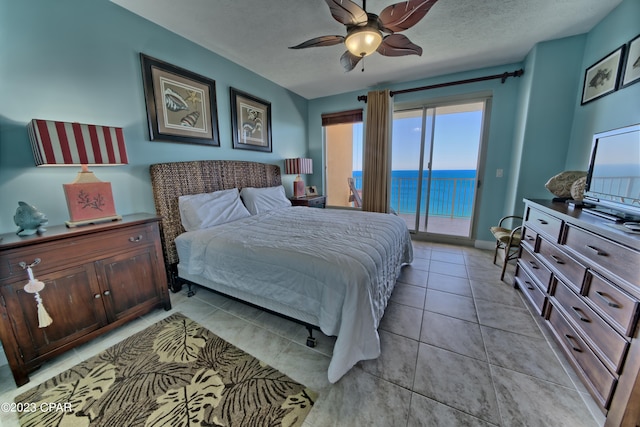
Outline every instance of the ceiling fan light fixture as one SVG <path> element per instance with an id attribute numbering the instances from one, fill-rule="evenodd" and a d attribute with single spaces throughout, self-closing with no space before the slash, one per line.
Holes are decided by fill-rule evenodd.
<path id="1" fill-rule="evenodd" d="M 351 30 L 345 39 L 345 44 L 347 48 L 353 55 L 361 57 L 367 56 L 374 53 L 383 40 L 380 31 L 369 26 L 361 27 Z"/>

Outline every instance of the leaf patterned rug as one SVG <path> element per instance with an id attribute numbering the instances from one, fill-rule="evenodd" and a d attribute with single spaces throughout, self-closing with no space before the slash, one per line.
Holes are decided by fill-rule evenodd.
<path id="1" fill-rule="evenodd" d="M 220 338 L 202 326 L 181 314 L 176 313 L 15 398 L 15 402 L 35 411 L 19 413 L 21 426 L 159 426 L 300 426 L 311 409 L 317 396 L 314 392 Z"/>

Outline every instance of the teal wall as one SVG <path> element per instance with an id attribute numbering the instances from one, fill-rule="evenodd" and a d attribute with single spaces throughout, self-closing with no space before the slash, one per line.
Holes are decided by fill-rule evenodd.
<path id="1" fill-rule="evenodd" d="M 62 184 L 73 181 L 79 168 L 35 168 L 25 125 L 34 118 L 115 126 L 123 127 L 130 164 L 125 166 L 92 168 L 99 178 L 112 183 L 116 209 L 119 214 L 154 210 L 148 167 L 151 163 L 203 159 L 237 159 L 282 164 L 282 159 L 307 155 L 307 100 L 106 0 L 34 0 L 22 1 L 0 0 L 0 179 L 0 233 L 16 231 L 13 216 L 20 200 L 33 204 L 47 214 L 50 224 L 59 224 L 69 219 Z M 149 141 L 139 56 L 140 52 L 215 80 L 221 147 Z M 232 149 L 229 86 L 272 102 L 273 154 Z M 289 189 L 293 177 L 284 176 L 285 188 Z"/>
<path id="2" fill-rule="evenodd" d="M 588 166 L 593 134 L 634 124 L 640 123 L 640 81 L 582 106 L 580 105 L 584 75 L 584 70 L 640 34 L 640 0 L 625 0 L 586 35 L 585 51 L 581 66 L 582 74 L 577 82 L 578 90 L 574 101 L 575 109 L 570 142 L 568 147 L 565 170 L 586 170 Z"/>
<path id="3" fill-rule="evenodd" d="M 316 174 L 306 177 L 307 183 L 323 187 L 321 114 L 365 107 L 356 97 L 365 91 L 307 100 L 284 89 L 239 66 L 145 20 L 106 0 L 36 0 L 20 1 L 0 0 L 0 153 L 0 233 L 16 231 L 12 218 L 19 199 L 32 203 L 47 214 L 52 225 L 68 219 L 62 184 L 75 179 L 75 168 L 34 168 L 25 125 L 34 118 L 123 126 L 131 164 L 125 166 L 94 168 L 98 177 L 112 183 L 118 214 L 154 210 L 147 165 L 158 162 L 203 159 L 241 159 L 282 164 L 282 158 L 306 155 L 313 157 Z M 395 102 L 426 101 L 465 94 L 492 93 L 492 110 L 478 216 L 478 240 L 492 240 L 487 228 L 502 215 L 521 211 L 521 197 L 552 197 L 543 187 L 548 178 L 563 169 L 586 169 L 593 133 L 640 122 L 640 82 L 580 107 L 584 69 L 637 35 L 640 0 L 626 0 L 587 34 L 537 44 L 522 62 L 410 82 L 389 87 L 393 90 L 470 78 L 525 68 L 525 76 L 508 79 L 504 85 L 497 80 L 397 96 Z M 216 80 L 221 148 L 149 141 L 139 59 L 141 52 Z M 272 102 L 273 116 L 273 154 L 231 149 L 231 130 L 228 88 L 232 86 Z M 504 178 L 495 178 L 497 168 L 504 169 Z M 287 191 L 293 177 L 284 176 Z"/>

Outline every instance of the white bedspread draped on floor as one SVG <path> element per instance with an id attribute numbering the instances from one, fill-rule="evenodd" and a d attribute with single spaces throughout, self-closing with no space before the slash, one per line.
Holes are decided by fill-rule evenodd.
<path id="1" fill-rule="evenodd" d="M 250 217 L 204 230 L 184 233 L 175 240 L 180 260 L 179 269 L 181 277 L 203 277 L 205 286 L 214 287 L 218 284 L 237 289 L 240 294 L 252 294 L 265 302 L 260 304 L 266 308 L 275 309 L 268 301 L 276 301 L 277 310 L 282 314 L 297 318 L 300 311 L 308 314 L 303 320 L 316 324 L 327 335 L 336 335 L 337 339 L 328 372 L 329 380 L 336 383 L 357 361 L 379 357 L 380 345 L 377 328 L 403 263 L 411 263 L 413 254 L 410 237 L 405 222 L 395 215 L 339 210 L 292 207 Z"/>

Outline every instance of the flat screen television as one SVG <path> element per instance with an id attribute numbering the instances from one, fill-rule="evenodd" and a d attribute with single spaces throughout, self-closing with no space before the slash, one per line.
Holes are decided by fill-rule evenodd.
<path id="1" fill-rule="evenodd" d="M 584 197 L 585 204 L 594 206 L 586 209 L 588 212 L 605 217 L 612 216 L 608 219 L 623 221 L 638 221 L 640 217 L 640 124 L 629 126 L 600 133 L 594 135 L 591 157 L 587 176 Z"/>

